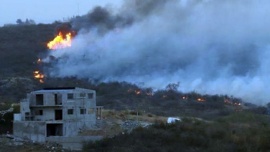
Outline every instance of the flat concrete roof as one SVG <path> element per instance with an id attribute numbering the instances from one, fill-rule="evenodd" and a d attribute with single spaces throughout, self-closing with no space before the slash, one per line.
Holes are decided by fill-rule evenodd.
<path id="1" fill-rule="evenodd" d="M 95 90 L 88 89 L 75 87 L 57 87 L 55 88 L 44 88 L 41 90 L 32 91 L 31 93 L 42 93 L 57 92 L 73 92 L 73 90 L 82 91 L 86 91 L 95 92 Z"/>
<path id="2" fill-rule="evenodd" d="M 45 87 L 47 88 L 43 88 L 43 90 L 73 90 L 77 88 L 75 87 Z"/>

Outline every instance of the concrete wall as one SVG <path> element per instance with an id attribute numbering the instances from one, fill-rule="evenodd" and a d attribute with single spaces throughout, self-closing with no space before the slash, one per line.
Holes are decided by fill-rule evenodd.
<path id="1" fill-rule="evenodd" d="M 55 105 L 55 96 L 54 95 L 58 93 L 47 93 L 45 94 L 44 95 L 44 105 L 48 105 L 48 106 L 52 105 L 50 106 Z"/>
<path id="2" fill-rule="evenodd" d="M 21 121 L 22 117 L 20 113 L 15 113 L 13 117 L 13 121 Z"/>
<path id="3" fill-rule="evenodd" d="M 13 122 L 13 135 L 16 136 L 23 138 L 30 139 L 36 142 L 41 142 L 41 143 L 45 142 L 46 134 L 46 124 L 45 122 L 27 121 L 21 122 L 23 121 L 17 121 Z"/>
<path id="4" fill-rule="evenodd" d="M 63 120 L 72 120 L 76 121 L 85 120 L 93 122 L 96 122 L 93 120 L 89 120 L 92 119 L 96 119 L 95 116 L 96 99 L 96 95 L 95 91 L 86 89 L 78 88 L 74 89 L 76 90 L 42 90 L 31 92 L 28 96 L 31 104 L 30 104 L 33 108 L 33 112 L 31 113 L 35 116 L 34 120 L 43 121 L 50 120 L 54 120 L 55 116 L 55 111 L 53 110 L 62 108 L 63 112 Z M 43 94 L 43 105 L 40 105 L 36 106 L 36 95 L 38 94 Z M 55 97 L 61 97 L 56 99 L 60 99 L 62 103 L 62 105 L 55 105 Z M 35 111 L 37 110 L 43 110 L 43 115 L 36 115 Z M 74 97 L 73 99 L 68 99 L 68 93 L 72 93 Z M 73 109 L 73 114 L 69 115 L 67 113 L 68 109 Z M 80 109 L 84 109 L 86 110 L 86 114 L 82 114 L 80 113 Z M 89 94 L 91 93 L 93 94 L 93 98 L 88 98 L 88 94 Z M 52 107 L 47 107 L 50 106 Z"/>
<path id="5" fill-rule="evenodd" d="M 68 122 L 69 121 L 65 122 L 64 121 L 63 128 L 63 133 L 65 137 L 69 137 L 78 135 L 79 132 L 82 126 L 77 122 L 72 121 Z"/>
<path id="6" fill-rule="evenodd" d="M 30 113 L 29 104 L 28 100 L 23 100 L 20 104 L 21 119 L 22 120 L 24 121 L 25 119 L 25 113 L 28 112 Z"/>
<path id="7" fill-rule="evenodd" d="M 90 129 L 93 128 L 96 123 L 96 121 L 92 122 L 94 121 L 64 121 L 63 124 L 63 134 L 65 137 L 69 137 L 78 135 L 79 132 L 86 129 Z"/>
<path id="8" fill-rule="evenodd" d="M 32 108 L 31 114 L 34 115 L 33 120 L 34 121 L 51 121 L 55 120 L 55 112 L 54 110 L 56 109 L 52 109 L 37 107 L 39 108 Z M 36 112 L 40 110 L 42 110 L 42 115 L 38 115 L 38 112 Z"/>
<path id="9" fill-rule="evenodd" d="M 49 108 L 51 109 L 44 109 L 44 113 L 43 117 L 45 118 L 45 121 L 55 120 L 55 109 Z"/>
<path id="10" fill-rule="evenodd" d="M 46 134 L 46 123 L 63 123 L 63 136 L 66 137 L 76 136 L 80 130 L 87 129 L 91 129 L 96 123 L 96 92 L 93 90 L 84 89 L 80 88 L 68 90 L 41 90 L 32 92 L 29 94 L 27 94 L 27 99 L 21 102 L 21 113 L 22 121 L 18 121 L 14 122 L 14 135 L 22 137 L 26 137 L 35 141 L 44 142 Z M 62 109 L 62 120 L 55 121 L 55 109 Z M 36 105 L 36 94 L 43 94 L 43 105 Z M 25 112 L 30 112 L 34 116 L 33 119 L 35 121 L 24 121 L 25 116 Z M 68 99 L 68 93 L 72 93 L 74 98 L 72 99 Z M 73 109 L 73 114 L 68 114 L 68 109 Z M 55 105 L 56 99 L 57 97 L 57 101 L 61 102 L 63 104 Z M 86 113 L 81 115 L 81 109 L 85 109 Z M 38 110 L 42 110 L 42 115 L 38 115 Z M 89 94 L 93 94 L 93 98 L 89 98 Z M 29 110 L 31 106 L 31 111 Z"/>
<path id="11" fill-rule="evenodd" d="M 74 90 L 42 90 L 31 92 L 32 93 L 28 94 L 28 98 L 30 101 L 30 105 L 32 106 L 36 105 L 36 95 L 39 94 L 43 94 L 44 105 L 50 106 L 55 105 L 55 94 L 61 97 L 57 99 L 60 100 L 63 102 L 63 105 L 70 105 L 75 104 L 72 102 L 78 102 L 77 106 L 78 105 L 85 105 L 83 104 L 89 103 L 90 105 L 88 106 L 96 106 L 96 93 L 94 90 L 90 90 L 86 89 L 77 88 Z M 70 93 L 74 95 L 74 98 L 72 99 L 68 99 L 68 94 L 70 94 Z M 93 94 L 93 98 L 88 98 L 88 94 L 89 94 L 91 93 Z"/>

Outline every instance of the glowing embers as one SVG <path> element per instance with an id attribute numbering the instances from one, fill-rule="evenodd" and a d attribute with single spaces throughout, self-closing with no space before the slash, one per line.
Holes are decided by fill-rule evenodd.
<path id="1" fill-rule="evenodd" d="M 228 99 L 230 98 L 226 99 L 228 98 L 224 99 L 224 103 L 228 105 L 241 106 L 242 105 L 241 102 L 236 100 L 236 101 L 233 99 Z"/>
<path id="2" fill-rule="evenodd" d="M 137 95 L 141 94 L 141 90 L 135 90 L 135 94 Z"/>
<path id="3" fill-rule="evenodd" d="M 197 98 L 197 101 L 200 102 L 204 102 L 206 100 L 202 98 Z"/>
<path id="4" fill-rule="evenodd" d="M 44 74 L 41 73 L 41 72 L 37 70 L 33 72 L 34 78 L 38 80 L 39 80 L 40 83 L 44 83 L 44 78 L 45 78 Z"/>
<path id="5" fill-rule="evenodd" d="M 57 36 L 51 41 L 47 44 L 47 47 L 52 50 L 59 49 L 68 48 L 66 47 L 71 47 L 72 40 L 72 36 L 71 32 L 68 33 L 64 35 L 64 34 L 61 33 L 63 32 L 59 32 Z"/>
<path id="6" fill-rule="evenodd" d="M 131 88 L 127 90 L 128 93 L 138 95 L 142 95 L 153 96 L 154 93 L 153 93 L 152 89 L 147 88 L 149 89 L 140 89 L 136 88 L 138 89 Z"/>
<path id="7" fill-rule="evenodd" d="M 33 70 L 33 75 L 34 79 L 38 80 L 40 83 L 44 83 L 45 75 L 40 71 L 39 70 L 35 70 L 34 72 Z M 36 62 L 36 63 L 39 67 L 42 63 L 42 61 L 39 57 Z"/>
<path id="8" fill-rule="evenodd" d="M 41 64 L 42 62 L 43 61 L 39 58 L 37 61 L 37 64 Z"/>

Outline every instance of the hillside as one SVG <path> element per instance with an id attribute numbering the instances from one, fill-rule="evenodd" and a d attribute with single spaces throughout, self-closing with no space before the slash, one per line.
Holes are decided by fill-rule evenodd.
<path id="1" fill-rule="evenodd" d="M 35 67 L 35 63 L 39 55 L 47 50 L 46 45 L 47 41 L 53 38 L 54 34 L 55 24 L 40 24 L 36 25 L 16 25 L 4 26 L 0 28 L 0 35 L 1 33 L 0 42 L 0 59 L 1 63 L 0 68 L 1 78 L 13 76 L 30 77 L 32 76 L 32 73 Z"/>
<path id="2" fill-rule="evenodd" d="M 33 78 L 33 71 L 39 68 L 43 69 L 37 65 L 37 59 L 47 53 L 46 43 L 55 36 L 56 28 L 63 23 L 56 23 L 52 24 L 24 25 L 16 25 L 0 27 L 0 60 L 0 101 L 1 105 L 0 110 L 4 110 L 8 108 L 11 103 L 18 103 L 28 92 L 45 87 L 62 87 L 73 86 L 97 90 L 97 104 L 104 107 L 104 120 L 110 125 L 105 128 L 110 137 L 96 143 L 90 143 L 85 146 L 84 151 L 106 151 L 109 149 L 113 151 L 172 151 L 176 149 L 190 151 L 216 151 L 221 145 L 225 151 L 237 150 L 250 151 L 259 150 L 263 151 L 268 148 L 268 137 L 263 134 L 269 132 L 269 117 L 266 115 L 268 112 L 266 107 L 259 107 L 242 101 L 241 99 L 226 95 L 207 95 L 199 94 L 195 92 L 185 93 L 177 91 L 177 84 L 169 84 L 166 88 L 159 90 L 154 90 L 151 88 L 141 88 L 133 84 L 125 82 L 92 83 L 86 79 L 79 79 L 75 77 L 58 78 L 50 77 L 46 77 L 44 84 Z M 139 128 L 130 133 L 120 134 L 119 124 L 114 128 L 109 123 L 121 122 L 122 124 L 129 123 L 130 120 L 139 120 L 155 124 L 147 128 Z M 12 112 L 3 117 L 6 121 L 0 120 L 0 133 L 12 132 Z M 187 118 L 183 122 L 172 125 L 164 124 L 164 120 L 170 116 L 174 116 Z M 28 142 L 26 147 L 18 146 L 22 151 L 28 149 L 39 150 L 44 149 L 42 145 L 33 145 Z M 10 150 L 13 148 L 4 145 L 0 148 Z M 255 147 L 249 147 L 250 143 L 255 143 Z M 161 150 L 155 147 L 162 145 Z M 250 136 L 255 136 L 254 139 L 249 139 Z M 200 119 L 190 120 L 191 117 Z M 201 118 L 208 121 L 200 121 Z M 130 143 L 135 146 L 129 147 Z M 14 112 L 19 111 L 17 107 Z M 243 119 L 246 121 L 239 123 Z M 163 121 L 159 121 L 160 117 Z"/>
<path id="3" fill-rule="evenodd" d="M 269 151 L 270 147 L 269 134 L 269 117 L 254 114 L 245 112 L 240 113 L 235 113 L 225 117 L 210 122 L 189 118 L 185 118 L 180 122 L 173 124 L 166 124 L 162 123 L 153 125 L 146 128 L 138 128 L 130 133 L 122 133 L 112 138 L 108 138 L 94 143 L 85 144 L 84 151 L 93 151 L 130 152 L 141 151 L 146 152 L 150 152 L 154 151 L 158 152 L 179 151 L 189 152 L 202 151 L 214 152 L 219 151 L 241 151 L 245 152 L 260 151 Z"/>
<path id="4" fill-rule="evenodd" d="M 233 111 L 239 107 L 243 106 L 242 101 L 239 99 L 225 95 L 202 95 L 195 92 L 187 93 L 178 92 L 176 89 L 176 84 L 168 84 L 168 86 L 162 90 L 154 90 L 151 88 L 139 88 L 138 86 L 124 82 L 94 83 L 89 82 L 87 79 L 77 79 L 76 77 L 60 78 L 46 77 L 45 83 L 40 83 L 35 79 L 33 77 L 33 71 L 38 68 L 43 69 L 37 66 L 37 59 L 47 53 L 48 49 L 46 47 L 47 42 L 51 40 L 55 36 L 57 29 L 62 23 L 54 23 L 52 24 L 10 25 L 8 26 L 0 27 L 0 45 L 0 102 L 8 104 L 13 103 L 18 103 L 20 99 L 24 98 L 28 92 L 45 87 L 60 87 L 73 86 L 93 89 L 97 91 L 97 103 L 105 108 L 110 109 L 122 110 L 129 109 L 133 110 L 136 109 L 140 111 L 149 112 L 154 114 L 167 116 L 178 115 L 188 115 L 209 118 L 221 115 L 226 115 L 231 111 Z M 237 104 L 242 104 L 241 106 Z"/>
<path id="5" fill-rule="evenodd" d="M 161 0 L 132 0 L 124 3 L 121 10 L 115 12 L 110 8 L 97 6 L 84 15 L 71 18 L 65 22 L 55 22 L 51 24 L 36 24 L 31 19 L 26 22 L 19 20 L 18 24 L 0 26 L 0 151 L 18 151 L 22 152 L 31 151 L 67 151 L 55 143 L 48 143 L 40 144 L 10 136 L 13 130 L 13 114 L 18 113 L 20 100 L 26 97 L 27 93 L 47 87 L 78 87 L 96 90 L 97 106 L 103 106 L 102 116 L 91 130 L 80 129 L 80 135 L 101 135 L 104 139 L 94 142 L 84 143 L 83 151 L 141 152 L 172 152 L 176 151 L 199 152 L 235 151 L 242 152 L 261 152 L 270 151 L 270 103 L 266 104 L 270 97 L 269 76 L 269 42 L 270 36 L 268 29 L 270 22 L 264 19 L 268 10 L 266 2 L 259 2 L 245 3 L 241 1 L 189 1 L 175 0 L 171 1 Z M 65 40 L 65 47 L 57 46 L 47 47 L 47 43 L 57 37 Z M 176 117 L 181 119 L 175 123 L 167 123 L 168 117 Z M 42 80 L 35 78 L 35 73 L 43 73 Z M 246 102 L 245 100 L 265 104 L 260 106 Z M 64 130 L 58 128 L 59 124 L 53 124 L 53 130 Z M 53 132 L 48 124 L 46 132 Z M 5 113 L 7 109 L 12 109 L 13 112 Z M 85 109 L 80 106 L 82 113 L 85 114 Z M 58 108 L 54 118 L 60 113 Z M 45 58 L 50 62 L 43 62 Z"/>
<path id="6" fill-rule="evenodd" d="M 56 25 L 52 24 L 40 24 L 36 25 L 13 25 L 5 26 L 0 28 L 0 65 L 0 102 L 18 102 L 21 98 L 25 96 L 26 92 L 28 92 L 38 87 L 39 85 L 33 78 L 33 71 L 37 68 L 36 61 L 39 55 L 46 52 L 46 42 L 54 36 L 54 29 Z"/>

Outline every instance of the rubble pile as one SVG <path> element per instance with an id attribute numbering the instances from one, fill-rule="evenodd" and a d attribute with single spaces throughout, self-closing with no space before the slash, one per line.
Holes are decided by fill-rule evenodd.
<path id="1" fill-rule="evenodd" d="M 121 124 L 121 128 L 129 133 L 130 132 L 134 129 L 138 127 L 146 127 L 150 125 L 151 125 L 151 123 L 141 122 L 139 121 L 127 120 L 125 121 Z"/>
<path id="2" fill-rule="evenodd" d="M 56 143 L 48 143 L 40 144 L 30 140 L 24 139 L 17 137 L 13 137 L 15 136 L 8 134 L 4 134 L 6 135 L 0 135 L 0 149 L 2 150 L 9 151 L 21 149 L 19 150 L 25 150 L 45 152 L 65 152 L 69 150 L 67 150 L 62 148 L 62 146 Z"/>

